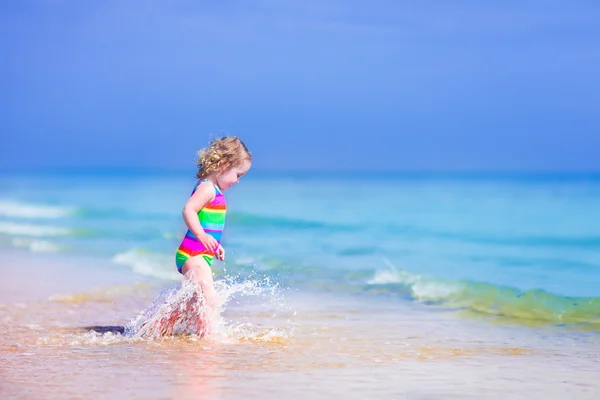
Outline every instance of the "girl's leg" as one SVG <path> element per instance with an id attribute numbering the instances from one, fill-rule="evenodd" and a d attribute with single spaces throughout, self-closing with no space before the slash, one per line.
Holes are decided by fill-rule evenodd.
<path id="1" fill-rule="evenodd" d="M 182 266 L 182 273 L 186 279 L 193 279 L 201 288 L 204 298 L 208 305 L 214 304 L 215 298 L 215 293 L 213 276 L 211 267 L 210 267 L 205 259 L 201 256 L 195 256 L 188 259 Z"/>
<path id="2" fill-rule="evenodd" d="M 164 336 L 173 334 L 174 325 L 182 318 L 186 318 L 189 312 L 194 309 L 194 303 L 198 301 L 198 296 L 203 295 L 207 312 L 199 316 L 194 329 L 197 333 L 205 333 L 206 328 L 207 318 L 213 315 L 215 295 L 214 284 L 212 270 L 206 261 L 202 256 L 195 256 L 186 260 L 182 267 L 182 273 L 186 279 L 192 279 L 200 286 L 202 293 L 196 292 L 186 305 L 184 310 L 176 308 L 167 315 L 147 326 L 145 321 L 141 327 L 154 335 Z"/>
<path id="3" fill-rule="evenodd" d="M 202 293 L 198 293 L 192 298 L 187 306 L 188 311 L 193 308 L 192 304 L 198 301 L 198 296 L 203 295 L 205 308 L 197 320 L 194 331 L 201 335 L 208 333 L 207 330 L 211 324 L 210 322 L 214 315 L 216 305 L 215 304 L 216 300 L 212 270 L 205 259 L 201 256 L 196 256 L 187 260 L 182 267 L 182 272 L 184 275 L 185 279 L 192 279 L 198 284 L 201 289 Z"/>

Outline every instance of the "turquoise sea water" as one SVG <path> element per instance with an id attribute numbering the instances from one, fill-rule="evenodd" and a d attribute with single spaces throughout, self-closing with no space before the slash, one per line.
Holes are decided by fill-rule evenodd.
<path id="1" fill-rule="evenodd" d="M 340 294 L 370 301 L 415 302 L 432 307 L 456 309 L 522 324 L 573 325 L 596 329 L 600 321 L 600 174 L 409 174 L 263 173 L 251 171 L 240 184 L 226 193 L 228 212 L 223 244 L 226 250 L 226 264 L 215 263 L 216 276 L 224 270 L 243 276 L 252 273 L 264 275 L 288 290 L 312 296 Z M 116 271 L 126 270 L 167 282 L 178 278 L 173 255 L 185 231 L 180 212 L 195 183 L 193 172 L 114 172 L 6 173 L 0 177 L 0 239 L 3 245 L 68 257 L 76 255 L 92 256 Z"/>

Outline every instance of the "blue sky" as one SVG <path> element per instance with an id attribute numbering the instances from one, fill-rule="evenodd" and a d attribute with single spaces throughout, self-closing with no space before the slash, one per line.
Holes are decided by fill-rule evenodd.
<path id="1" fill-rule="evenodd" d="M 600 170 L 600 3 L 592 1 L 364 1 L 268 0 L 207 2 L 197 1 L 37 1 L 2 2 L 0 6 L 0 93 L 0 168 L 89 167 L 192 168 L 196 149 L 206 144 L 211 134 L 233 133 L 243 138 L 255 156 L 255 167 L 266 170 L 558 170 Z"/>

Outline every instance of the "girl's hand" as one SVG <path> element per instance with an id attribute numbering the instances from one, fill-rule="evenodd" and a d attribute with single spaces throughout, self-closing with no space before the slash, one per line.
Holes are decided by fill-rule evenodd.
<path id="1" fill-rule="evenodd" d="M 211 235 L 204 233 L 205 234 L 198 235 L 197 238 L 199 241 L 204 247 L 206 249 L 214 253 L 216 252 L 219 246 L 219 244 Z"/>
<path id="2" fill-rule="evenodd" d="M 225 255 L 225 251 L 224 249 L 220 244 L 215 254 L 216 258 L 221 261 L 224 261 Z"/>

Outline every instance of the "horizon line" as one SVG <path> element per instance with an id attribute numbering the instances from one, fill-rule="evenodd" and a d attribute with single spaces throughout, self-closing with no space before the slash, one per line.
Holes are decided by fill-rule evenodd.
<path id="1" fill-rule="evenodd" d="M 525 175 L 600 175 L 600 169 L 591 169 L 587 170 L 579 169 L 491 169 L 440 169 L 406 168 L 362 170 L 354 169 L 286 169 L 256 168 L 251 170 L 251 173 L 264 174 L 338 174 L 347 175 L 382 174 L 415 175 L 438 175 L 442 174 L 449 175 Z M 91 173 L 128 173 L 132 174 L 169 173 L 189 173 L 193 175 L 197 169 L 177 167 L 153 167 L 90 166 L 86 167 L 48 167 L 26 168 L 8 168 L 0 167 L 0 174 L 32 174 Z"/>

